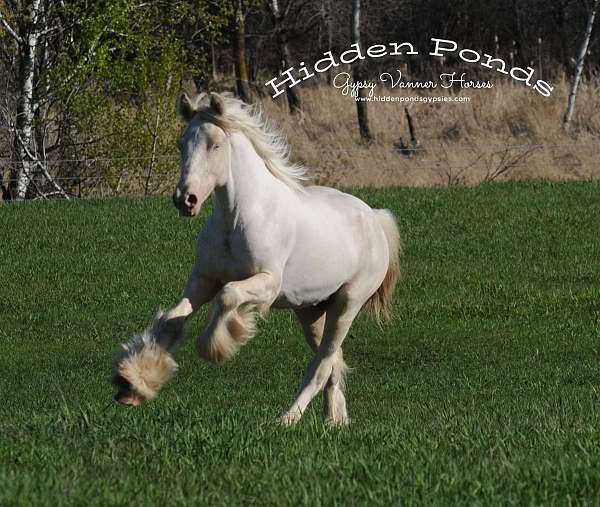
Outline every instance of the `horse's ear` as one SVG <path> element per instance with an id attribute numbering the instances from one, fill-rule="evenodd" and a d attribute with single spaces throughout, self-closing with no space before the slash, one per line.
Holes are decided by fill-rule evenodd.
<path id="1" fill-rule="evenodd" d="M 184 120 L 189 122 L 193 117 L 196 112 L 192 101 L 185 91 L 180 96 L 178 100 L 177 106 L 177 110 L 180 115 Z"/>
<path id="2" fill-rule="evenodd" d="M 189 97 L 187 93 L 183 92 L 180 96 L 178 102 L 177 108 L 179 113 L 185 121 L 190 122 L 195 115 L 199 111 L 198 105 L 200 96 L 192 97 L 194 98 Z"/>
<path id="3" fill-rule="evenodd" d="M 225 105 L 223 97 L 215 93 L 210 93 L 210 107 L 216 115 L 221 115 L 224 113 Z"/>

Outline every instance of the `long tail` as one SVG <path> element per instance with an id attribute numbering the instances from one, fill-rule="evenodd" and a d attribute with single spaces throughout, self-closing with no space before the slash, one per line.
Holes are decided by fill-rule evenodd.
<path id="1" fill-rule="evenodd" d="M 378 323 L 382 320 L 389 320 L 391 316 L 391 303 L 394 290 L 400 277 L 400 259 L 403 247 L 398 227 L 394 216 L 390 210 L 385 209 L 375 210 L 380 224 L 384 231 L 388 243 L 389 257 L 388 269 L 382 283 L 378 289 L 365 304 L 365 308 Z"/>

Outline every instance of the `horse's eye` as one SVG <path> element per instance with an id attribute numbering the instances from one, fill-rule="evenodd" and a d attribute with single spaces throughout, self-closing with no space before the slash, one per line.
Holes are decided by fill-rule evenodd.
<path id="1" fill-rule="evenodd" d="M 214 143 L 216 144 L 213 144 L 211 148 L 212 150 L 216 150 L 219 149 L 220 145 L 218 143 Z"/>

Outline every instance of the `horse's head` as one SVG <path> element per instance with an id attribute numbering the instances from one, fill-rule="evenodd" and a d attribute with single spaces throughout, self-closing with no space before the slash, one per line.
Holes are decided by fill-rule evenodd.
<path id="1" fill-rule="evenodd" d="M 187 123 L 187 127 L 179 142 L 179 147 L 181 155 L 181 171 L 179 181 L 173 196 L 173 202 L 183 216 L 194 216 L 198 214 L 202 204 L 212 192 L 215 186 L 225 184 L 229 173 L 228 162 L 227 135 L 222 126 L 222 119 L 225 106 L 223 98 L 216 94 L 202 94 L 192 97 L 184 93 L 181 97 L 179 103 L 178 111 Z"/>

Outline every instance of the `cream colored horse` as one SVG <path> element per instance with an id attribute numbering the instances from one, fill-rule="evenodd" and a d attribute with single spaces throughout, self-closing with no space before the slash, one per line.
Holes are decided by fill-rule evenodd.
<path id="1" fill-rule="evenodd" d="M 159 313 L 150 329 L 137 336 L 119 352 L 114 367 L 113 382 L 119 389 L 115 399 L 121 403 L 135 405 L 155 397 L 160 387 L 177 369 L 170 353 L 182 337 L 184 322 L 204 304 L 212 301 L 212 310 L 208 324 L 197 342 L 199 354 L 210 361 L 221 362 L 230 358 L 255 332 L 255 316 L 271 307 L 294 309 L 314 356 L 306 371 L 296 398 L 279 420 L 285 424 L 298 421 L 314 396 L 324 387 L 324 416 L 330 423 L 343 424 L 348 422 L 344 392 L 345 364 L 342 353 L 342 343 L 355 317 L 364 306 L 377 317 L 387 313 L 399 272 L 400 239 L 393 215 L 387 210 L 374 210 L 356 197 L 326 187 L 302 187 L 303 169 L 290 163 L 286 141 L 257 112 L 236 99 L 204 94 L 193 98 L 184 95 L 180 102 L 180 113 L 189 124 L 180 142 L 181 172 L 173 200 L 182 215 L 195 217 L 206 199 L 214 193 L 214 210 L 197 240 L 197 260 L 179 303 L 165 313 Z"/>

